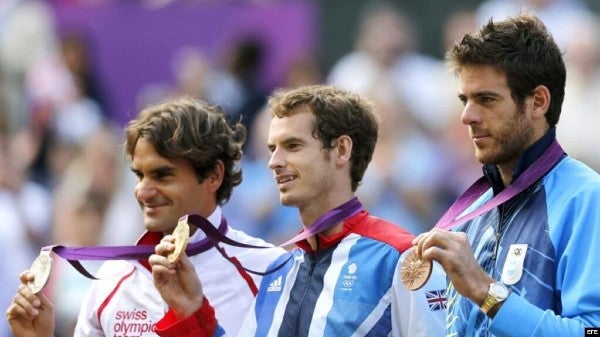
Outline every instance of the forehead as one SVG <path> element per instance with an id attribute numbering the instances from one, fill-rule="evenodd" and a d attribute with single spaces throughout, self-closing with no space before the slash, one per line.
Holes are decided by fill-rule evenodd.
<path id="1" fill-rule="evenodd" d="M 500 71 L 491 66 L 485 65 L 468 65 L 461 69 L 459 74 L 460 90 L 463 94 L 475 93 L 483 91 L 491 91 L 500 93 L 510 91 L 507 82 L 506 75 Z"/>
<path id="2" fill-rule="evenodd" d="M 140 169 L 146 166 L 151 169 L 151 167 L 159 166 L 163 166 L 178 167 L 189 165 L 187 161 L 181 158 L 170 159 L 160 155 L 157 151 L 153 144 L 147 140 L 143 138 L 139 138 L 134 149 L 132 157 L 132 166 Z"/>
<path id="3" fill-rule="evenodd" d="M 314 114 L 307 108 L 301 108 L 290 115 L 280 118 L 276 116 L 273 116 L 270 125 L 268 138 L 270 143 L 290 137 L 292 135 L 295 137 L 303 137 L 312 135 L 315 118 Z"/>

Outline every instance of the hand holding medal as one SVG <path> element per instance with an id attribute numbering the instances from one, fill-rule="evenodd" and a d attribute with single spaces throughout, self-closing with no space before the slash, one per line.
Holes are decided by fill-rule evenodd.
<path id="1" fill-rule="evenodd" d="M 432 272 L 432 262 L 423 260 L 418 255 L 416 249 L 413 247 L 406 252 L 406 256 L 401 266 L 401 281 L 406 288 L 413 291 L 420 289 L 428 280 Z"/>

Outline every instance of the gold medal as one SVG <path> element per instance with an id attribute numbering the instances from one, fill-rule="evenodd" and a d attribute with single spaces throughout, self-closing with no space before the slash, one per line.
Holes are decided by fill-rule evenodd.
<path id="1" fill-rule="evenodd" d="M 27 284 L 34 294 L 40 292 L 46 284 L 50 276 L 52 259 L 51 259 L 49 251 L 42 251 L 38 257 L 34 260 L 30 268 L 30 272 L 34 274 L 34 280 Z"/>
<path id="2" fill-rule="evenodd" d="M 174 243 L 175 247 L 174 251 L 167 256 L 168 260 L 172 263 L 176 263 L 179 259 L 182 253 L 184 253 L 188 243 L 190 230 L 187 221 L 187 216 L 180 219 L 172 234 L 175 239 Z"/>
<path id="3" fill-rule="evenodd" d="M 432 272 L 432 262 L 421 260 L 418 256 L 413 246 L 406 254 L 406 256 L 401 266 L 401 281 L 406 288 L 413 291 L 420 289 L 428 280 Z"/>

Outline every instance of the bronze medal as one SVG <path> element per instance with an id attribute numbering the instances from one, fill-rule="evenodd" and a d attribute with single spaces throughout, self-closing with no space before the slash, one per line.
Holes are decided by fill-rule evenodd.
<path id="1" fill-rule="evenodd" d="M 179 221 L 172 234 L 175 239 L 174 243 L 175 247 L 174 251 L 167 256 L 168 260 L 172 263 L 176 263 L 179 259 L 182 253 L 184 253 L 188 243 L 190 230 L 187 221 L 187 215 L 186 217 L 182 217 Z"/>
<path id="2" fill-rule="evenodd" d="M 413 291 L 420 289 L 428 280 L 432 272 L 432 265 L 431 261 L 424 261 L 420 259 L 414 247 L 408 251 L 404 260 L 401 266 L 401 281 L 406 288 Z"/>
<path id="3" fill-rule="evenodd" d="M 27 284 L 31 291 L 35 294 L 41 291 L 46 284 L 49 279 L 51 270 L 51 266 L 52 260 L 50 256 L 50 252 L 41 252 L 39 256 L 34 260 L 30 268 L 30 272 L 34 274 L 34 280 Z"/>

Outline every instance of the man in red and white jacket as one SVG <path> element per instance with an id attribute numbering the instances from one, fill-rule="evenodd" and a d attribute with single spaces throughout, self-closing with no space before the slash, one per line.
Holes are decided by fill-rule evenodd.
<path id="1" fill-rule="evenodd" d="M 164 235 L 172 233 L 180 217 L 189 214 L 197 214 L 207 219 L 225 235 L 239 242 L 265 246 L 266 242 L 229 227 L 224 220 L 220 206 L 229 199 L 232 189 L 241 182 L 241 172 L 238 163 L 241 159 L 245 128 L 239 123 L 233 128 L 228 125 L 222 111 L 205 103 L 189 99 L 170 101 L 144 109 L 126 128 L 125 151 L 138 180 L 135 190 L 135 196 L 142 210 L 146 231 L 137 244 L 157 244 Z M 108 261 L 103 264 L 86 296 L 80 312 L 75 332 L 75 336 L 155 336 L 155 325 L 168 309 L 154 285 L 148 260 L 135 261 Z M 210 249 L 188 258 L 203 284 L 205 293 L 209 295 L 224 327 L 232 331 L 238 331 L 242 323 L 241 319 L 249 309 L 256 293 L 262 277 L 249 274 L 226 259 L 215 249 Z M 21 276 L 22 284 L 6 314 L 14 337 L 51 336 L 54 331 L 54 317 L 52 305 L 42 293 L 33 294 L 26 284 L 33 279 L 33 274 L 26 270 Z M 270 261 L 285 253 L 284 249 L 276 248 L 246 250 L 235 247 L 225 247 L 226 255 L 250 269 L 260 271 L 265 270 Z M 192 228 L 190 243 L 202 241 L 204 234 Z"/>

